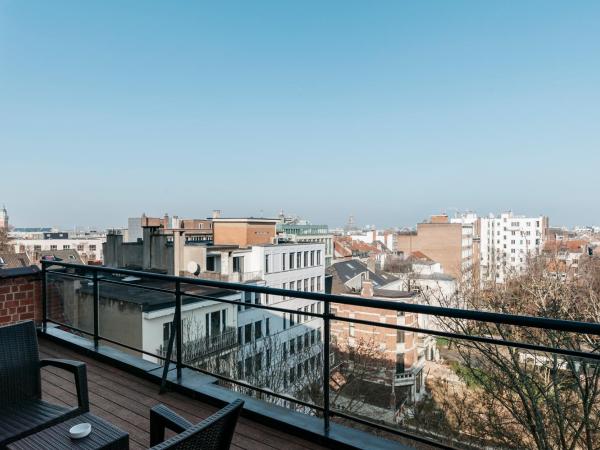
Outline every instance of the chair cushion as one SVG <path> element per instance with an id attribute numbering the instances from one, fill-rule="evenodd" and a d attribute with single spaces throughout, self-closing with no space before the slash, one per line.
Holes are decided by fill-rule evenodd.
<path id="1" fill-rule="evenodd" d="M 40 400 L 29 400 L 5 405 L 0 406 L 0 449 L 9 443 L 22 438 L 54 424 L 63 421 L 72 416 L 77 414 L 77 409 L 75 408 L 56 405 Z"/>

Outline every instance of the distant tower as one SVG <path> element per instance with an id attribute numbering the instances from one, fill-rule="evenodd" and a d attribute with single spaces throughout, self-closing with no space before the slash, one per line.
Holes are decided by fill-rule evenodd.
<path id="1" fill-rule="evenodd" d="M 355 226 L 354 217 L 352 214 L 349 218 L 345 228 L 346 228 L 346 231 L 351 231 L 355 230 Z"/>
<path id="2" fill-rule="evenodd" d="M 0 228 L 8 229 L 8 225 L 9 219 L 7 210 L 5 206 L 3 206 L 3 207 L 0 211 Z"/>

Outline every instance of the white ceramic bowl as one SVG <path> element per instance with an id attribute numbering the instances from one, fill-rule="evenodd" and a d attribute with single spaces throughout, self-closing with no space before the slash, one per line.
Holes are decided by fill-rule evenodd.
<path id="1" fill-rule="evenodd" d="M 70 437 L 74 439 L 80 439 L 89 435 L 91 431 L 92 427 L 90 423 L 80 423 L 70 428 L 69 431 Z"/>

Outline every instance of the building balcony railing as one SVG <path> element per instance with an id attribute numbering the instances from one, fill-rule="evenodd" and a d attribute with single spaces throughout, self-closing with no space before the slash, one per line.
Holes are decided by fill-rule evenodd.
<path id="1" fill-rule="evenodd" d="M 227 326 L 223 332 L 214 334 L 207 337 L 205 336 L 190 340 L 185 338 L 182 347 L 182 361 L 186 364 L 194 365 L 201 362 L 206 358 L 211 356 L 231 349 L 237 346 L 237 333 L 235 328 Z M 167 341 L 157 349 L 157 354 L 162 358 L 166 358 L 168 353 L 168 341 Z"/>
<path id="2" fill-rule="evenodd" d="M 359 335 L 358 325 L 375 329 L 423 333 L 448 341 L 493 346 L 498 356 L 512 348 L 515 352 L 557 356 L 562 364 L 549 374 L 556 379 L 556 371 L 565 366 L 561 361 L 576 362 L 579 377 L 588 377 L 599 371 L 600 353 L 597 346 L 557 346 L 522 340 L 504 339 L 497 333 L 482 335 L 443 329 L 429 329 L 370 319 L 368 315 L 356 319 L 331 312 L 333 304 L 338 312 L 340 305 L 405 313 L 424 314 L 461 324 L 482 323 L 498 330 L 501 326 L 535 330 L 554 336 L 560 333 L 581 337 L 582 342 L 600 336 L 600 324 L 475 310 L 460 309 L 375 299 L 300 291 L 293 291 L 250 284 L 234 283 L 202 278 L 186 278 L 153 273 L 52 261 L 42 261 L 42 333 L 46 333 L 52 324 L 92 338 L 95 346 L 105 341 L 164 361 L 163 385 L 173 365 L 177 379 L 181 379 L 184 368 L 212 376 L 225 386 L 245 395 L 253 393 L 259 398 L 284 406 L 291 406 L 322 420 L 323 434 L 328 435 L 332 421 L 357 424 L 437 448 L 480 448 L 488 445 L 488 435 L 473 436 L 471 432 L 446 437 L 438 430 L 426 431 L 427 421 L 405 424 L 397 418 L 404 415 L 397 411 L 390 411 L 390 399 L 357 411 L 349 408 L 355 402 L 339 396 L 340 389 L 360 375 L 360 371 L 343 373 L 333 368 L 330 359 L 322 356 L 331 354 L 337 338 L 332 342 L 332 322 L 355 324 Z M 279 389 L 273 388 L 273 376 L 253 377 L 253 385 L 239 376 L 186 362 L 182 312 L 188 310 L 191 299 L 206 300 L 235 308 L 246 305 L 242 298 L 245 291 L 281 297 L 288 296 L 321 303 L 322 307 L 301 313 L 305 316 L 322 319 L 322 340 L 318 339 L 322 349 L 317 360 L 307 360 L 288 373 L 291 362 L 286 359 L 256 359 L 256 355 L 241 355 L 233 362 L 241 367 L 247 366 L 254 373 L 280 366 L 286 369 Z M 101 323 L 101 291 L 105 284 L 126 285 L 152 294 L 158 292 L 172 296 L 175 313 L 166 351 L 159 355 L 144 350 L 129 342 L 119 341 L 108 336 L 108 324 Z M 93 301 L 88 305 L 78 305 L 78 309 L 89 311 L 91 327 L 75 327 L 68 319 L 65 312 L 56 311 L 53 293 L 66 278 L 93 286 Z M 271 316 L 271 321 L 284 315 L 297 312 L 277 305 L 253 304 L 253 308 Z M 226 336 L 206 343 L 206 348 L 224 348 L 232 343 L 233 331 L 227 331 Z M 240 299 L 195 292 L 190 287 L 240 293 Z M 135 281 L 142 279 L 170 283 L 171 287 L 151 287 Z M 395 383 L 416 382 L 413 373 L 395 375 Z M 306 321 L 307 335 L 295 335 L 296 346 L 310 338 L 311 322 Z M 306 385 L 311 389 L 292 391 L 300 379 L 312 381 Z M 73 302 L 72 295 L 62 295 L 61 300 L 63 307 Z M 361 391 L 357 398 L 362 401 L 377 390 Z M 369 367 L 369 359 L 363 359 L 353 367 Z M 537 359 L 530 370 L 539 370 L 544 359 Z M 317 392 L 316 396 L 302 397 L 298 392 Z M 600 437 L 600 429 L 592 429 L 592 435 Z M 320 374 L 312 379 L 305 378 L 315 371 Z M 265 347 L 257 344 L 257 350 L 266 352 Z M 360 345 L 347 351 L 355 354 Z M 480 379 L 485 382 L 487 374 L 482 373 Z M 123 276 L 133 281 L 124 283 Z M 573 380 L 561 377 L 564 382 Z M 377 344 L 372 351 L 377 354 Z M 386 389 L 385 382 L 379 388 Z"/>

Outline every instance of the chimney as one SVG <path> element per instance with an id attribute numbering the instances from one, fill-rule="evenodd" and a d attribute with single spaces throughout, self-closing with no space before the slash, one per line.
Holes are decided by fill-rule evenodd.
<path id="1" fill-rule="evenodd" d="M 217 219 L 221 217 L 222 210 L 213 210 L 212 213 L 212 217 L 213 219 Z"/>
<path id="2" fill-rule="evenodd" d="M 362 280 L 361 293 L 361 297 L 370 298 L 372 298 L 374 293 L 372 280 L 366 279 Z"/>

